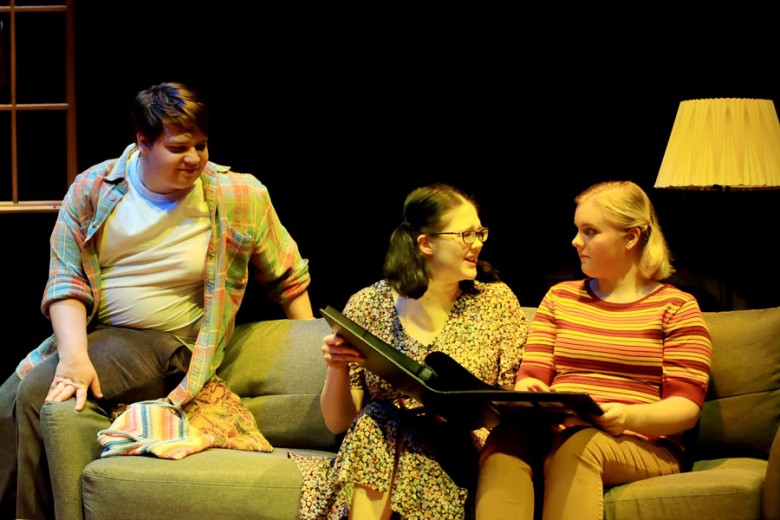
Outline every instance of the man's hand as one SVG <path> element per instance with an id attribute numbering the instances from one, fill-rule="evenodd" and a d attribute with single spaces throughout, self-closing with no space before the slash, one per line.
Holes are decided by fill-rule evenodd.
<path id="1" fill-rule="evenodd" d="M 50 305 L 49 312 L 57 342 L 57 349 L 59 360 L 50 389 L 44 402 L 60 402 L 68 399 L 75 395 L 76 399 L 75 411 L 80 411 L 85 407 L 88 389 L 98 398 L 103 398 L 97 374 L 87 354 L 88 346 L 86 327 L 86 309 L 83 303 L 75 299 L 58 300 Z"/>
<path id="2" fill-rule="evenodd" d="M 97 398 L 103 398 L 97 373 L 87 355 L 82 358 L 67 363 L 61 359 L 57 366 L 56 373 L 44 402 L 61 402 L 75 396 L 76 402 L 74 409 L 79 412 L 84 408 L 90 389 Z"/>

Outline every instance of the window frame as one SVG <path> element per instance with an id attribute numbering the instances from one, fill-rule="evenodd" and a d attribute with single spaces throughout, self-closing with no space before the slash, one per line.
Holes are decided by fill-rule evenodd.
<path id="1" fill-rule="evenodd" d="M 73 182 L 78 172 L 76 140 L 77 135 L 76 120 L 76 111 L 74 41 L 74 0 L 67 0 L 63 3 L 52 5 L 16 5 L 16 0 L 9 0 L 9 5 L 0 5 L 0 14 L 9 13 L 9 50 L 8 54 L 10 103 L 6 104 L 0 103 L 0 112 L 10 112 L 11 160 L 10 176 L 11 186 L 11 201 L 0 201 L 0 213 L 10 213 L 57 212 L 61 206 L 62 200 L 20 200 L 18 185 L 19 173 L 18 154 L 19 150 L 17 116 L 20 111 L 66 111 L 66 162 L 65 169 L 68 187 Z M 65 25 L 65 102 L 17 103 L 16 66 L 17 49 L 16 36 L 16 13 L 59 13 L 64 13 Z M 4 173 L 0 171 L 0 182 L 8 181 Z M 59 46 L 52 46 L 58 51 Z"/>

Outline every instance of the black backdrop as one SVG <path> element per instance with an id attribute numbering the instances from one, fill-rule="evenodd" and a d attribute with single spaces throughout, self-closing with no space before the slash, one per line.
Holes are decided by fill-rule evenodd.
<path id="1" fill-rule="evenodd" d="M 780 191 L 740 193 L 662 191 L 652 188 L 680 100 L 711 97 L 750 97 L 780 100 L 780 83 L 770 74 L 754 73 L 744 60 L 726 62 L 716 53 L 690 52 L 674 63 L 660 47 L 645 55 L 624 40 L 602 44 L 568 32 L 576 42 L 556 51 L 547 32 L 543 38 L 529 36 L 502 13 L 338 12 L 304 11 L 292 5 L 287 12 L 246 13 L 245 1 L 195 2 L 78 0 L 76 8 L 76 66 L 79 169 L 119 154 L 133 138 L 126 111 L 135 91 L 161 81 L 183 81 L 202 91 L 216 115 L 210 141 L 211 160 L 254 175 L 268 186 L 277 211 L 311 264 L 313 306 L 343 306 L 349 294 L 379 278 L 388 235 L 399 221 L 403 197 L 415 186 L 434 181 L 451 182 L 475 196 L 482 206 L 481 217 L 492 233 L 482 256 L 494 264 L 525 305 L 536 305 L 552 282 L 581 275 L 572 246 L 573 196 L 592 183 L 609 179 L 632 179 L 645 188 L 654 201 L 681 274 L 672 280 L 697 294 L 705 311 L 722 308 L 719 281 L 727 276 L 737 291 L 734 307 L 780 306 L 780 288 L 773 254 Z M 11 335 L 0 361 L 9 368 L 51 331 L 38 309 L 48 263 L 48 237 L 55 218 L 54 214 L 0 215 L 8 246 L 3 257 L 8 289 L 1 327 Z M 252 293 L 242 311 L 242 319 L 278 316 L 277 310 Z"/>

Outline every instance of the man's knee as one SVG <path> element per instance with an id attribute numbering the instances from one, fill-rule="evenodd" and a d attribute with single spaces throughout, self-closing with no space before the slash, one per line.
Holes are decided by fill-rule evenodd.
<path id="1" fill-rule="evenodd" d="M 20 380 L 14 371 L 0 387 L 0 423 L 13 419 L 13 412 Z"/>
<path id="2" fill-rule="evenodd" d="M 19 383 L 16 394 L 16 406 L 18 410 L 24 407 L 32 407 L 38 411 L 43 404 L 50 388 L 54 377 L 54 370 L 56 367 L 56 363 L 53 364 L 49 359 L 43 363 L 35 367 L 29 372 L 25 376 Z"/>

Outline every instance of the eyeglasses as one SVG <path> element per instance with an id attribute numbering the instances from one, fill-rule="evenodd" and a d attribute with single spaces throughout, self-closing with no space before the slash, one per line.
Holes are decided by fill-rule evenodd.
<path id="1" fill-rule="evenodd" d="M 489 232 L 488 227 L 484 227 L 478 230 L 469 230 L 461 232 L 449 232 L 427 233 L 427 234 L 432 236 L 439 235 L 459 235 L 465 244 L 470 245 L 474 243 L 476 239 L 483 243 L 487 240 Z"/>

